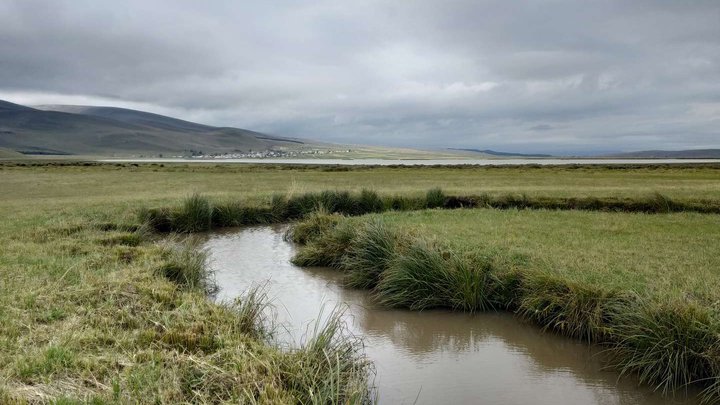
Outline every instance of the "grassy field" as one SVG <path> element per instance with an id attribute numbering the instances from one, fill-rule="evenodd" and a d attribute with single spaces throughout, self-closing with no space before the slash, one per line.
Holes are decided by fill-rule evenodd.
<path id="1" fill-rule="evenodd" d="M 720 304 L 720 216 L 689 213 L 655 214 L 570 211 L 471 209 L 454 211 L 440 210 L 386 213 L 381 216 L 388 225 L 412 229 L 416 232 L 441 240 L 454 250 L 461 251 L 483 249 L 507 252 L 523 257 L 536 270 L 558 275 L 569 280 L 610 289 L 631 290 L 663 299 L 679 299 L 696 300 L 707 306 Z"/>
<path id="2" fill-rule="evenodd" d="M 178 206 L 183 198 L 199 191 L 214 201 L 237 201 L 247 205 L 268 204 L 273 194 L 294 195 L 311 191 L 375 189 L 382 197 L 399 194 L 422 199 L 429 188 L 440 186 L 450 194 L 521 193 L 531 197 L 611 197 L 644 198 L 658 191 L 676 200 L 720 199 L 720 168 L 714 166 L 635 168 L 407 168 L 279 167 L 240 165 L 29 164 L 0 164 L 0 323 L 0 393 L 0 402 L 23 400 L 42 402 L 60 399 L 60 403 L 192 402 L 232 400 L 250 402 L 328 402 L 365 400 L 367 369 L 352 343 L 338 338 L 333 328 L 305 347 L 286 353 L 269 344 L 254 300 L 248 298 L 234 306 L 220 307 L 205 299 L 202 278 L 200 252 L 180 250 L 161 236 L 143 227 L 138 215 L 142 207 Z M 687 299 L 708 303 L 714 299 L 718 253 L 710 238 L 718 239 L 716 216 L 685 213 L 654 215 L 578 212 L 460 210 L 386 214 L 388 223 L 399 228 L 412 227 L 442 239 L 457 251 L 479 245 L 517 252 L 518 263 L 561 271 L 583 280 L 637 286 L 639 291 L 661 291 L 675 297 L 692 290 Z M 624 265 L 631 263 L 638 274 L 626 274 Z M 568 253 L 573 249 L 584 250 L 583 254 Z M 691 274 L 675 280 L 673 274 Z M 609 277 L 591 275 L 601 271 Z M 704 274 L 705 281 L 691 275 Z"/>
<path id="3" fill-rule="evenodd" d="M 322 167 L 294 168 L 287 166 L 272 166 L 179 164 L 175 165 L 132 164 L 89 166 L 56 166 L 20 167 L 0 164 L 0 183 L 4 192 L 0 194 L 2 209 L 17 209 L 18 214 L 27 215 L 27 200 L 34 200 L 38 209 L 68 206 L 79 207 L 116 205 L 124 203 L 136 205 L 177 201 L 195 191 L 213 197 L 229 197 L 243 199 L 267 198 L 274 193 L 317 191 L 330 189 L 351 190 L 372 189 L 382 194 L 422 195 L 430 188 L 439 187 L 451 194 L 489 194 L 522 193 L 531 196 L 574 197 L 596 196 L 629 197 L 646 196 L 658 192 L 678 200 L 699 199 L 720 199 L 720 166 L 701 166 L 687 168 L 653 167 L 630 169 L 583 167 L 557 167 L 553 168 L 523 167 L 506 168 L 496 167 L 462 168 L 408 167 L 404 168 Z"/>
<path id="4" fill-rule="evenodd" d="M 673 213 L 652 214 L 617 212 L 473 209 L 435 210 L 405 212 L 394 211 L 349 218 L 333 214 L 315 214 L 295 225 L 291 233 L 293 240 L 304 245 L 293 261 L 300 266 L 329 266 L 344 271 L 347 286 L 371 289 L 379 302 L 388 306 L 420 310 L 440 307 L 466 311 L 509 310 L 538 325 L 572 337 L 609 345 L 608 364 L 624 372 L 639 374 L 642 381 L 670 393 L 691 383 L 704 386 L 704 400 L 714 404 L 720 396 L 720 286 L 720 218 L 717 214 Z"/>

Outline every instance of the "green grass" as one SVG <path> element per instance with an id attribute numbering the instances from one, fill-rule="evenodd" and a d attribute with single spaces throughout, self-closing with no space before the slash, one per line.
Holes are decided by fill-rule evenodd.
<path id="1" fill-rule="evenodd" d="M 413 209 L 427 207 L 428 191 L 442 184 L 446 204 L 452 196 L 488 197 L 500 201 L 510 194 L 541 202 L 556 199 L 649 199 L 658 192 L 681 204 L 720 199 L 720 169 L 714 166 L 625 168 L 579 167 L 549 168 L 495 168 L 301 167 L 248 165 L 43 163 L 0 163 L 0 325 L 0 402 L 54 400 L 60 403 L 167 403 L 227 401 L 265 403 L 362 402 L 368 400 L 367 379 L 370 368 L 352 340 L 343 343 L 339 324 L 331 327 L 314 343 L 286 352 L 266 342 L 261 297 L 251 295 L 232 305 L 216 305 L 206 298 L 208 280 L 194 251 L 172 250 L 153 229 L 191 232 L 212 227 L 271 222 L 305 216 L 320 206 L 352 215 L 391 209 Z M 436 235 L 426 246 L 442 245 L 440 258 L 445 265 L 442 304 L 465 311 L 507 306 L 515 310 L 522 302 L 521 288 L 527 281 L 514 272 L 526 265 L 582 285 L 630 286 L 648 296 L 682 298 L 693 302 L 701 313 L 664 309 L 649 326 L 679 315 L 688 321 L 675 333 L 657 334 L 659 344 L 681 333 L 693 337 L 685 346 L 699 368 L 714 370 L 713 350 L 706 343 L 704 312 L 715 296 L 717 250 L 707 239 L 717 236 L 715 216 L 685 213 L 659 215 L 527 210 L 435 210 L 381 214 L 391 229 L 412 228 L 411 236 Z M 308 245 L 297 259 L 308 264 L 341 266 L 357 229 L 340 222 L 332 239 Z M 648 346 L 618 345 L 618 353 L 631 347 L 633 351 L 619 355 L 627 372 L 644 372 L 643 362 L 665 368 L 680 364 Z M 360 243 L 353 247 L 356 263 L 386 257 L 388 253 Z M 138 217 L 142 207 L 159 207 L 161 221 L 145 229 Z M 572 319 L 572 314 L 557 314 L 554 306 L 532 300 L 533 308 L 544 309 L 556 322 Z M 336 223 L 336 219 L 309 227 L 305 238 L 312 240 Z M 575 304 L 579 312 L 597 315 L 592 298 Z M 381 279 L 375 271 L 364 278 L 377 286 Z M 409 257 L 398 277 L 411 274 Z M 407 306 L 423 301 L 407 295 Z M 400 264 L 384 259 L 378 268 Z M 412 238 L 400 246 L 409 250 Z M 628 329 L 627 338 L 640 334 Z M 480 245 L 483 252 L 469 252 Z"/>
<path id="2" fill-rule="evenodd" d="M 467 311 L 508 309 L 546 329 L 591 342 L 607 344 L 611 355 L 607 363 L 624 372 L 638 374 L 641 380 L 665 392 L 672 392 L 692 383 L 705 387 L 704 400 L 717 402 L 720 383 L 720 263 L 720 216 L 691 213 L 651 214 L 566 211 L 474 209 L 470 210 L 431 210 L 412 212 L 394 212 L 337 220 L 305 239 L 307 244 L 296 254 L 295 263 L 328 265 L 343 270 L 356 286 L 371 289 L 381 304 L 416 310 L 439 307 Z"/>
<path id="3" fill-rule="evenodd" d="M 720 301 L 720 234 L 720 216 L 691 213 L 653 214 L 570 211 L 516 210 L 473 209 L 452 211 L 442 210 L 386 213 L 381 216 L 390 227 L 411 228 L 442 241 L 455 250 L 463 251 L 481 249 L 509 252 L 526 260 L 533 269 L 562 277 L 575 282 L 617 290 L 631 290 L 661 299 L 686 299 L 710 306 Z"/>
<path id="4" fill-rule="evenodd" d="M 20 213 L 27 211 L 27 201 L 33 200 L 39 209 L 60 209 L 70 204 L 74 207 L 95 207 L 125 205 L 159 205 L 173 203 L 196 192 L 220 201 L 225 198 L 269 201 L 273 194 L 297 194 L 335 189 L 351 191 L 374 190 L 381 195 L 424 196 L 427 190 L 440 186 L 450 195 L 478 195 L 485 193 L 494 196 L 513 194 L 517 195 L 573 198 L 594 197 L 634 198 L 651 196 L 656 192 L 680 201 L 700 199 L 720 199 L 720 167 L 704 165 L 689 167 L 653 166 L 641 168 L 579 167 L 517 167 L 513 168 L 491 167 L 410 167 L 404 168 L 382 167 L 300 167 L 265 165 L 141 164 L 69 164 L 65 166 L 21 166 L 0 163 L 0 176 L 4 193 L 0 193 L 0 202 L 4 209 Z"/>

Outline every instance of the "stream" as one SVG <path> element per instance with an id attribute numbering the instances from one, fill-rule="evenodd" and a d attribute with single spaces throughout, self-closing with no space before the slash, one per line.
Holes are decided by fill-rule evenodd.
<path id="1" fill-rule="evenodd" d="M 504 312 L 471 314 L 439 310 L 421 312 L 380 308 L 374 303 L 368 291 L 345 289 L 340 283 L 342 274 L 336 270 L 321 268 L 301 268 L 289 263 L 296 248 L 282 237 L 287 226 L 262 226 L 210 233 L 204 246 L 210 251 L 211 265 L 220 288 L 215 300 L 228 302 L 254 286 L 264 285 L 272 301 L 280 328 L 276 339 L 287 344 L 299 344 L 311 330 L 320 314 L 326 317 L 338 303 L 346 306 L 345 319 L 351 332 L 363 338 L 366 356 L 374 362 L 377 373 L 375 381 L 380 404 L 533 404 L 537 405 L 576 404 L 697 404 L 693 394 L 677 393 L 674 399 L 665 397 L 645 386 L 639 386 L 636 377 L 620 377 L 617 372 L 602 370 L 601 348 L 550 333 Z"/>

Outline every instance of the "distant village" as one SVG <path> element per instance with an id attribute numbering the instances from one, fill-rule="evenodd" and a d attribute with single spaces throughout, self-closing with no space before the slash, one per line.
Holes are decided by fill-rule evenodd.
<path id="1" fill-rule="evenodd" d="M 311 150 L 268 150 L 256 151 L 250 150 L 246 152 L 242 151 L 237 151 L 222 153 L 205 153 L 198 151 L 191 150 L 183 155 L 171 156 L 175 158 L 188 158 L 186 157 L 201 159 L 240 159 L 287 158 L 292 158 L 313 156 L 337 154 L 340 153 L 351 153 L 352 149 L 330 150 L 313 149 Z"/>

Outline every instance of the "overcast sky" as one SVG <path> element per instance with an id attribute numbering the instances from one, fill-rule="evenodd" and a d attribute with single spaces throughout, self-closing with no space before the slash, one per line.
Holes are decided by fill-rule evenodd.
<path id="1" fill-rule="evenodd" d="M 1 0 L 0 5 L 0 98 L 19 103 L 99 104 L 137 108 L 209 124 L 241 127 L 277 134 L 346 143 L 360 143 L 430 148 L 441 147 L 489 148 L 509 151 L 563 153 L 720 147 L 720 1 L 624 1 L 386 1 L 201 1 Z"/>

